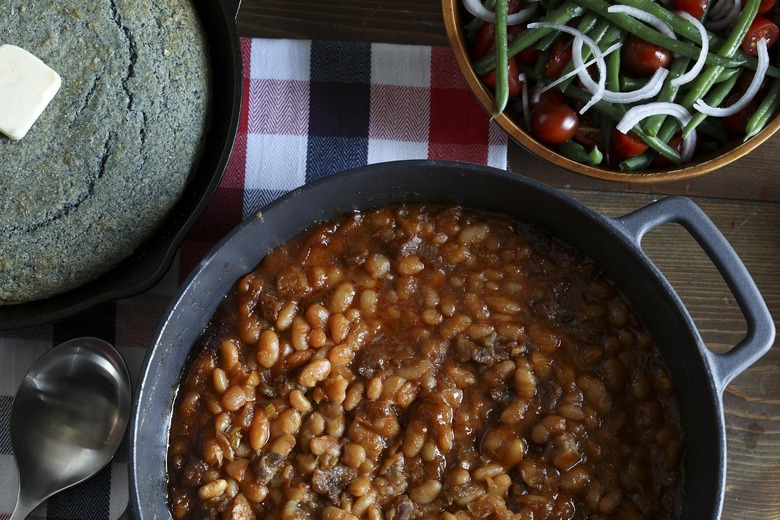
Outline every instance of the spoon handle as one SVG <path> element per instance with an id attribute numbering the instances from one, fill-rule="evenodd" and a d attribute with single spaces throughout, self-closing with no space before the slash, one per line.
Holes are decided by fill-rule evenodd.
<path id="1" fill-rule="evenodd" d="M 25 497 L 20 491 L 15 508 L 9 519 L 10 520 L 25 520 L 42 501 L 36 498 Z"/>

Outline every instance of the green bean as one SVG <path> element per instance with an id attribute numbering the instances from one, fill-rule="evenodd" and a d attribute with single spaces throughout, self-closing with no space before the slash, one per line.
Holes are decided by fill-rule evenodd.
<path id="1" fill-rule="evenodd" d="M 480 18 L 474 17 L 471 21 L 464 26 L 466 37 L 469 41 L 474 42 L 477 38 L 477 36 L 481 28 L 486 22 Z M 484 2 L 485 8 L 489 10 L 493 9 L 495 5 L 495 0 L 488 0 Z"/>
<path id="2" fill-rule="evenodd" d="M 538 41 L 534 48 L 540 51 L 545 51 L 551 49 L 552 45 L 557 41 L 560 36 L 560 31 L 554 30 L 547 34 L 542 38 Z"/>
<path id="3" fill-rule="evenodd" d="M 615 125 L 614 121 L 606 115 L 599 113 L 598 116 L 598 121 L 604 148 L 609 157 L 612 149 L 612 142 Z"/>
<path id="4" fill-rule="evenodd" d="M 697 151 L 703 151 L 710 146 L 722 146 L 728 139 L 728 135 L 722 125 L 713 125 L 705 120 L 700 127 L 701 133 L 714 138 L 719 144 L 712 142 L 697 145 Z M 651 164 L 656 154 L 655 150 L 648 150 L 647 152 L 635 157 L 623 160 L 619 165 L 620 171 L 637 171 L 647 169 Z"/>
<path id="5" fill-rule="evenodd" d="M 607 33 L 602 40 L 603 50 L 615 43 L 619 40 L 625 36 L 625 31 L 621 27 L 614 25 L 610 24 L 610 27 Z"/>
<path id="6" fill-rule="evenodd" d="M 602 0 L 576 0 L 577 3 L 586 8 L 594 11 L 627 31 L 648 42 L 662 47 L 674 53 L 694 59 L 699 58 L 700 50 L 697 46 L 671 38 L 645 25 L 634 18 L 624 13 L 613 13 L 608 10 L 610 5 Z M 711 66 L 718 65 L 728 67 L 742 66 L 746 60 L 709 53 L 706 59 L 707 64 Z"/>
<path id="7" fill-rule="evenodd" d="M 705 102 L 711 106 L 719 106 L 731 92 L 739 77 L 738 75 L 733 75 L 726 81 L 720 83 L 713 87 L 706 97 Z M 690 134 L 707 116 L 699 111 L 693 114 L 690 122 L 686 126 L 683 131 L 684 136 L 690 135 Z"/>
<path id="8" fill-rule="evenodd" d="M 595 146 L 589 153 L 582 145 L 571 140 L 569 140 L 558 145 L 557 150 L 566 157 L 574 161 L 585 164 L 594 165 L 600 164 L 603 159 L 603 155 L 599 149 Z"/>
<path id="9" fill-rule="evenodd" d="M 780 106 L 780 80 L 775 79 L 767 93 L 754 114 L 750 117 L 746 126 L 746 134 L 744 139 L 746 140 L 756 135 L 765 127 L 775 114 Z"/>
<path id="10" fill-rule="evenodd" d="M 743 70 L 738 68 L 726 68 L 715 80 L 715 84 L 723 82 L 729 80 L 731 77 L 740 75 Z"/>
<path id="11" fill-rule="evenodd" d="M 718 51 L 718 55 L 728 58 L 733 56 L 743 40 L 752 22 L 757 14 L 760 0 L 747 0 L 738 20 L 729 36 Z M 703 98 L 715 83 L 717 78 L 726 71 L 720 66 L 713 66 L 707 68 L 695 81 L 683 100 L 682 105 L 690 109 L 697 100 Z M 687 138 L 690 133 L 696 127 L 689 124 L 683 132 L 683 138 Z M 667 131 L 670 138 L 673 132 Z"/>
<path id="12" fill-rule="evenodd" d="M 543 0 L 540 2 L 544 8 L 548 11 L 556 9 L 561 5 L 561 0 Z"/>
<path id="13" fill-rule="evenodd" d="M 639 78 L 627 76 L 622 76 L 619 82 L 621 91 L 628 92 L 628 91 L 637 90 L 647 85 L 649 78 Z"/>
<path id="14" fill-rule="evenodd" d="M 674 32 L 700 45 L 702 43 L 699 31 L 695 26 L 674 12 L 667 9 L 662 5 L 650 0 L 616 0 L 616 3 L 636 8 L 653 15 L 668 23 Z M 714 35 L 708 32 L 709 41 L 714 45 L 719 39 Z"/>
<path id="15" fill-rule="evenodd" d="M 621 89 L 620 83 L 621 77 L 621 54 L 618 50 L 608 55 L 606 61 L 606 88 L 614 92 L 619 92 Z M 623 104 L 617 104 L 621 111 L 625 112 L 625 108 Z"/>
<path id="16" fill-rule="evenodd" d="M 615 28 L 618 34 L 622 31 L 604 19 L 599 19 L 599 21 L 587 35 L 598 45 L 600 49 L 604 50 L 616 40 L 610 41 L 610 36 L 615 34 Z M 583 62 L 587 61 L 592 55 L 592 49 L 587 45 L 582 48 Z M 574 75 L 561 83 L 558 87 L 562 93 L 575 79 Z M 570 73 L 575 68 L 572 60 L 566 66 L 564 70 L 563 75 Z"/>
<path id="17" fill-rule="evenodd" d="M 551 55 L 552 49 L 548 48 L 540 52 L 535 65 L 533 75 L 537 78 L 544 78 L 545 70 L 549 61 Z"/>
<path id="18" fill-rule="evenodd" d="M 657 101 L 666 102 L 672 102 L 676 97 L 679 90 L 679 86 L 673 86 L 671 81 L 685 73 L 691 58 L 683 57 L 677 57 L 672 62 L 670 66 L 670 72 L 666 80 L 664 85 L 658 95 Z M 646 132 L 651 135 L 657 135 L 667 116 L 663 115 L 654 115 L 645 120 L 643 127 Z"/>
<path id="19" fill-rule="evenodd" d="M 578 24 L 577 29 L 584 33 L 588 33 L 596 28 L 597 25 L 601 23 L 602 20 L 594 13 L 590 11 L 583 15 Z"/>
<path id="20" fill-rule="evenodd" d="M 668 144 L 668 142 L 654 136 L 650 136 L 643 132 L 639 126 L 635 126 L 633 132 L 643 140 L 647 144 L 660 155 L 664 157 L 668 160 L 677 165 L 681 164 L 682 160 L 679 152 Z"/>
<path id="21" fill-rule="evenodd" d="M 513 56 L 534 44 L 540 39 L 553 30 L 545 27 L 540 29 L 524 31 L 508 44 L 508 56 Z M 565 24 L 574 18 L 583 14 L 585 10 L 573 2 L 566 2 L 539 20 L 544 22 Z M 495 52 L 491 52 L 473 64 L 475 72 L 479 75 L 484 75 L 496 68 L 496 56 Z"/>
<path id="22" fill-rule="evenodd" d="M 677 119 L 670 119 L 665 116 L 660 116 L 664 118 L 661 128 L 655 130 L 657 135 L 664 139 L 668 140 L 675 133 L 679 126 Z M 701 126 L 702 131 L 722 142 L 726 142 L 725 132 L 720 125 L 713 125 L 704 120 Z M 723 69 L 721 73 L 713 80 L 710 87 L 730 80 L 741 73 L 741 69 Z M 680 102 L 687 110 L 692 110 L 693 103 L 700 98 L 698 94 L 694 95 L 689 94 Z M 649 121 L 658 116 L 652 116 Z M 651 127 L 649 131 L 653 131 L 654 127 Z"/>
<path id="23" fill-rule="evenodd" d="M 542 51 L 551 48 L 554 43 L 560 38 L 560 31 L 553 30 L 553 32 L 549 33 L 539 41 L 535 47 L 538 50 Z M 598 20 L 598 18 L 593 12 L 587 12 L 582 18 L 579 23 L 577 29 L 583 32 L 591 30 Z M 571 46 L 571 40 L 566 41 L 566 47 Z"/>
<path id="24" fill-rule="evenodd" d="M 496 110 L 495 117 L 502 113 L 506 107 L 509 97 L 508 61 L 507 52 L 508 41 L 507 30 L 508 0 L 497 0 L 495 9 L 496 21 L 494 33 L 494 39 L 497 65 L 496 68 L 496 77 L 495 100 Z"/>
<path id="25" fill-rule="evenodd" d="M 621 53 L 617 51 L 610 53 L 606 58 L 607 72 L 607 78 L 606 83 L 607 89 L 618 93 L 621 89 L 620 81 L 621 79 Z"/>
<path id="26" fill-rule="evenodd" d="M 720 122 L 716 123 L 708 119 L 702 122 L 699 126 L 700 133 L 712 138 L 724 145 L 730 138 L 729 134 Z"/>
<path id="27" fill-rule="evenodd" d="M 598 146 L 594 146 L 594 147 L 588 154 L 591 159 L 592 163 L 595 165 L 601 164 L 604 158 L 603 153 L 599 150 Z"/>
<path id="28" fill-rule="evenodd" d="M 654 15 L 666 22 L 671 26 L 674 32 L 700 45 L 702 43 L 699 30 L 687 20 L 680 16 L 676 13 L 665 8 L 661 5 L 651 0 L 616 0 L 618 3 L 637 8 Z M 737 49 L 735 56 L 744 61 L 744 65 L 753 70 L 757 69 L 757 59 L 744 53 L 741 49 Z M 713 34 L 708 32 L 709 41 L 711 46 L 718 49 L 723 43 L 723 39 Z M 780 69 L 771 65 L 767 73 L 771 76 L 776 78 L 780 78 Z"/>
<path id="29" fill-rule="evenodd" d="M 625 112 L 617 105 L 606 102 L 602 100 L 594 104 L 593 108 L 610 119 L 611 121 L 616 122 L 621 120 Z M 585 103 L 589 102 L 593 96 L 590 93 L 574 86 L 569 86 L 564 93 L 567 96 L 577 101 Z"/>
<path id="30" fill-rule="evenodd" d="M 665 141 L 654 136 L 647 135 L 637 124 L 632 130 L 649 146 L 657 152 L 675 164 L 680 164 L 681 160 L 679 152 L 673 148 Z M 621 105 L 611 104 L 603 101 L 599 101 L 593 105 L 593 108 L 616 122 L 621 120 L 625 112 Z M 591 100 L 591 94 L 573 86 L 566 89 L 565 95 L 578 101 L 587 102 Z"/>
<path id="31" fill-rule="evenodd" d="M 640 155 L 620 161 L 619 166 L 620 170 L 628 172 L 638 171 L 647 169 L 650 165 L 656 153 L 648 151 Z"/>

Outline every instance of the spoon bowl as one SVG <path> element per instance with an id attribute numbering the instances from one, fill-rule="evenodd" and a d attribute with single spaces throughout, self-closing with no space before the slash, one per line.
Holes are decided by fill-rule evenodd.
<path id="1" fill-rule="evenodd" d="M 94 475 L 110 461 L 124 436 L 131 410 L 131 383 L 125 363 L 115 349 L 105 341 L 94 338 L 78 338 L 60 344 L 43 355 L 34 363 L 18 389 L 11 412 L 11 440 L 19 476 L 19 491 L 16 508 L 9 520 L 22 520 L 47 498 Z"/>

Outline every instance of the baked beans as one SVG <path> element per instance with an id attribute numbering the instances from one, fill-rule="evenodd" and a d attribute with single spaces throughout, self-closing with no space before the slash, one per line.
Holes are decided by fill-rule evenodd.
<path id="1" fill-rule="evenodd" d="M 593 262 L 536 229 L 504 218 L 452 207 L 422 205 L 389 207 L 356 213 L 316 226 L 267 255 L 258 268 L 240 280 L 217 311 L 183 376 L 171 426 L 168 458 L 170 510 L 174 518 L 401 519 L 676 518 L 681 506 L 683 441 L 672 381 L 641 320 Z"/>

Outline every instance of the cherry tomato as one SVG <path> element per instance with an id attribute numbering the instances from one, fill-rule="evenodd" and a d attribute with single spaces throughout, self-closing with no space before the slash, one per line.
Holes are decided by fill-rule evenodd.
<path id="1" fill-rule="evenodd" d="M 627 68 L 629 73 L 641 77 L 649 77 L 653 75 L 657 69 L 668 66 L 671 61 L 672 56 L 670 52 L 663 48 L 647 42 L 631 34 L 627 39 L 622 49 L 622 62 Z"/>
<path id="2" fill-rule="evenodd" d="M 592 149 L 593 147 L 597 146 L 603 150 L 604 145 L 600 128 L 583 124 L 581 123 L 574 137 L 576 141 L 588 149 Z"/>
<path id="3" fill-rule="evenodd" d="M 490 52 L 494 49 L 494 31 L 495 25 L 490 23 L 484 23 L 479 30 L 471 55 L 473 60 L 478 60 Z"/>
<path id="4" fill-rule="evenodd" d="M 494 24 L 485 22 L 480 28 L 472 52 L 472 59 L 476 60 L 481 58 L 494 50 L 495 40 Z M 526 29 L 526 24 L 516 24 L 508 27 L 508 40 L 510 41 Z M 509 5 L 509 14 L 515 13 L 525 6 L 524 0 L 510 0 Z M 538 52 L 534 49 L 536 56 L 538 56 Z M 523 61 L 520 63 L 527 63 Z M 534 61 L 529 63 L 536 63 Z"/>
<path id="5" fill-rule="evenodd" d="M 534 65 L 537 63 L 540 53 L 540 51 L 533 46 L 529 46 L 518 53 L 514 57 L 518 63 L 529 65 Z M 526 24 L 517 24 L 508 27 L 508 39 L 510 42 L 527 29 Z"/>
<path id="6" fill-rule="evenodd" d="M 507 62 L 509 94 L 510 98 L 518 97 L 521 93 L 522 89 L 522 83 L 519 79 L 519 70 L 514 57 L 510 57 Z M 495 69 L 481 77 L 482 81 L 489 86 L 495 91 L 496 85 L 496 75 Z"/>
<path id="7" fill-rule="evenodd" d="M 576 133 L 579 126 L 579 119 L 576 113 L 566 104 L 550 101 L 538 104 L 531 112 L 531 132 L 537 139 L 546 144 L 560 144 L 572 138 Z"/>
<path id="8" fill-rule="evenodd" d="M 745 133 L 747 122 L 757 109 L 759 105 L 759 102 L 755 97 L 747 106 L 738 112 L 729 116 L 722 118 L 722 121 L 726 129 L 733 134 L 744 135 Z M 736 93 L 729 96 L 723 106 L 727 107 L 738 101 L 741 97 L 743 93 Z"/>
<path id="9" fill-rule="evenodd" d="M 744 93 L 749 87 L 753 80 L 756 72 L 750 69 L 744 69 L 741 73 L 736 84 L 733 89 L 733 93 Z M 766 92 L 771 84 L 772 78 L 765 76 L 757 93 L 755 96 L 756 99 L 762 99 L 766 94 Z M 721 106 L 727 106 L 729 105 L 721 104 Z"/>
<path id="10" fill-rule="evenodd" d="M 512 14 L 516 13 L 526 6 L 526 0 L 509 0 L 508 5 L 508 14 Z"/>
<path id="11" fill-rule="evenodd" d="M 672 148 L 681 153 L 682 147 L 682 139 L 681 132 L 679 131 L 670 139 L 669 144 Z M 653 161 L 654 166 L 661 167 L 678 166 L 673 163 L 661 155 L 657 153 Z M 696 130 L 692 131 L 696 133 Z"/>
<path id="12" fill-rule="evenodd" d="M 768 19 L 780 27 L 780 6 L 776 5 L 766 14 L 766 18 Z"/>
<path id="13" fill-rule="evenodd" d="M 642 154 L 649 148 L 647 144 L 633 132 L 625 134 L 615 129 L 613 133 L 613 140 L 612 140 L 614 149 L 618 154 L 625 158 L 635 157 Z"/>
<path id="14" fill-rule="evenodd" d="M 761 0 L 758 11 L 758 15 L 764 15 L 770 12 L 775 5 L 776 0 Z"/>
<path id="15" fill-rule="evenodd" d="M 531 99 L 532 109 L 536 106 L 543 103 L 550 102 L 564 104 L 566 103 L 566 99 L 562 92 L 556 88 L 552 88 L 543 92 L 540 96 L 538 102 L 534 103 Z"/>
<path id="16" fill-rule="evenodd" d="M 750 27 L 741 44 L 742 50 L 749 55 L 754 56 L 758 56 L 757 42 L 762 39 L 766 39 L 768 48 L 772 47 L 775 43 L 780 35 L 780 31 L 777 25 L 762 17 L 756 17 Z"/>
<path id="17" fill-rule="evenodd" d="M 700 20 L 705 11 L 708 4 L 708 0 L 674 0 L 674 10 L 679 11 L 684 11 L 688 13 L 692 16 Z"/>
<path id="18" fill-rule="evenodd" d="M 571 45 L 569 45 L 561 39 L 557 39 L 553 45 L 544 72 L 544 76 L 548 78 L 556 78 L 560 76 L 564 70 L 566 66 L 570 61 L 572 57 L 572 50 Z"/>

